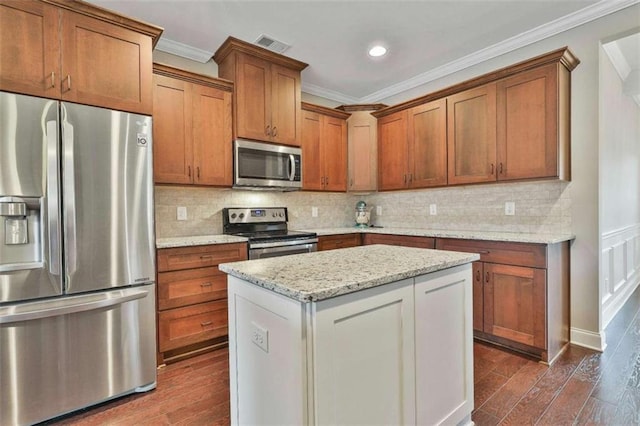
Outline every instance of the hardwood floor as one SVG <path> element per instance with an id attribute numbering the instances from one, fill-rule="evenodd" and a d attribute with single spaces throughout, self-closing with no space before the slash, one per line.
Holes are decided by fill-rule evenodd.
<path id="1" fill-rule="evenodd" d="M 550 368 L 531 359 L 481 343 L 474 343 L 475 410 L 472 417 L 477 426 L 505 424 L 568 425 L 640 425 L 640 287 L 606 328 L 608 347 L 601 353 L 571 345 Z M 229 404 L 228 349 L 223 349 L 173 364 L 159 370 L 157 389 L 148 393 L 129 396 L 47 423 L 55 425 L 229 425 Z"/>

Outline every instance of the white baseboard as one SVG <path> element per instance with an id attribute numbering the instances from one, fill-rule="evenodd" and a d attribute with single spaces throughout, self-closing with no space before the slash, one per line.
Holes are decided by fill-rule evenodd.
<path id="1" fill-rule="evenodd" d="M 572 327 L 570 330 L 570 343 L 576 345 L 590 349 L 602 352 L 606 349 L 606 337 L 604 331 L 598 333 Z"/>

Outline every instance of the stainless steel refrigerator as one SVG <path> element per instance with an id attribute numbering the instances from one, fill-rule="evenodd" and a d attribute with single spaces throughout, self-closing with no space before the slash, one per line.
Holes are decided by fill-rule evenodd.
<path id="1" fill-rule="evenodd" d="M 35 423 L 128 393 L 154 389 L 156 378 L 155 283 L 152 151 L 152 117 L 51 100 L 0 92 L 0 425 Z"/>

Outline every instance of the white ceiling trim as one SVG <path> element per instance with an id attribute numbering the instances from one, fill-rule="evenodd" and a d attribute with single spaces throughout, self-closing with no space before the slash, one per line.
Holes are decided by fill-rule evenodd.
<path id="1" fill-rule="evenodd" d="M 374 103 L 394 95 L 398 94 L 491 59 L 584 24 L 631 6 L 640 2 L 640 0 L 603 0 L 588 7 L 520 34 L 429 71 L 388 87 L 356 100 L 356 104 Z M 302 84 L 303 90 L 308 93 L 342 102 L 350 97 L 340 93 L 315 86 Z"/>
<path id="2" fill-rule="evenodd" d="M 359 98 L 354 97 L 346 95 L 340 92 L 327 89 L 321 87 L 313 84 L 309 83 L 302 82 L 302 92 L 330 99 L 343 104 L 352 105 L 361 103 Z"/>
<path id="3" fill-rule="evenodd" d="M 155 48 L 158 50 L 192 60 L 202 63 L 205 63 L 209 61 L 213 55 L 213 52 L 204 50 L 162 37 L 161 37 Z"/>

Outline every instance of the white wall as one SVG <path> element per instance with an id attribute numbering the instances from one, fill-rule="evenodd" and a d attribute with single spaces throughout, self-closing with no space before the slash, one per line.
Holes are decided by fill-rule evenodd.
<path id="1" fill-rule="evenodd" d="M 445 77 L 406 92 L 380 101 L 390 105 L 434 91 L 567 45 L 582 62 L 572 73 L 572 121 L 571 125 L 572 139 L 572 178 L 571 189 L 572 211 L 572 228 L 576 238 L 571 247 L 571 340 L 575 343 L 603 350 L 605 343 L 600 311 L 599 266 L 600 257 L 599 200 L 599 113 L 599 68 L 600 40 L 638 27 L 640 14 L 640 3 L 628 8 L 578 27 Z"/>
<path id="2" fill-rule="evenodd" d="M 601 262 L 601 289 L 602 325 L 606 326 L 640 282 L 640 108 L 629 95 L 623 93 L 623 82 L 604 49 L 601 49 L 600 60 L 600 202 Z"/>

